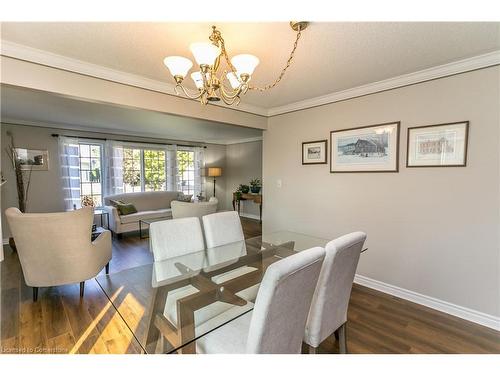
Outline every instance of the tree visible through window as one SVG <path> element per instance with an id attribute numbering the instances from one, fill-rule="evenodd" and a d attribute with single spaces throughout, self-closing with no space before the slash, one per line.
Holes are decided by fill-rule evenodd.
<path id="1" fill-rule="evenodd" d="M 145 191 L 151 191 L 166 190 L 165 164 L 165 151 L 151 150 L 144 150 L 144 173 Z"/>
<path id="2" fill-rule="evenodd" d="M 101 162 L 102 152 L 102 146 L 98 144 L 89 144 L 79 143 L 79 156 L 80 178 L 80 197 L 82 202 L 86 200 L 92 200 L 95 207 L 99 207 L 102 206 L 102 166 Z"/>
<path id="3" fill-rule="evenodd" d="M 165 151 L 159 150 L 146 150 L 130 148 L 123 148 L 123 173 L 124 193 L 133 192 L 166 190 L 165 158 Z"/>
<path id="4" fill-rule="evenodd" d="M 185 194 L 194 194 L 194 178 L 195 174 L 194 161 L 194 151 L 186 151 L 177 151 L 178 175 L 178 179 L 181 191 Z"/>

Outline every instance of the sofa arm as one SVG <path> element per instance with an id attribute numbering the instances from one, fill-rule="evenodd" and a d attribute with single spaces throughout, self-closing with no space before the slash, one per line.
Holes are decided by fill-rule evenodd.
<path id="1" fill-rule="evenodd" d="M 114 232 L 116 233 L 117 227 L 120 222 L 120 216 L 118 211 L 116 207 L 112 206 L 104 206 L 103 208 L 109 215 L 109 229 Z"/>

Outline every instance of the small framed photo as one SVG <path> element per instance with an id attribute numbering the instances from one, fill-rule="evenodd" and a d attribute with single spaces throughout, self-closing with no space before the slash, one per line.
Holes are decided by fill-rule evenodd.
<path id="1" fill-rule="evenodd" d="M 392 122 L 349 129 L 330 131 L 330 142 L 331 146 L 330 155 L 330 173 L 336 173 L 359 172 L 398 172 L 399 158 L 399 136 L 400 122 Z"/>
<path id="2" fill-rule="evenodd" d="M 306 142 L 302 142 L 302 165 L 317 164 L 327 164 L 327 146 L 328 140 L 323 140 L 314 141 Z"/>
<path id="3" fill-rule="evenodd" d="M 15 148 L 15 156 L 20 163 L 22 170 L 47 171 L 49 167 L 48 150 L 36 150 L 21 148 Z"/>
<path id="4" fill-rule="evenodd" d="M 469 121 L 457 122 L 408 128 L 407 139 L 407 167 L 465 167 L 467 159 L 467 149 Z"/>

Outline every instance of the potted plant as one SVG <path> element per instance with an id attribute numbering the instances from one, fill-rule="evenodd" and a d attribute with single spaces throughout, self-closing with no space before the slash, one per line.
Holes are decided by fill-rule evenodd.
<path id="1" fill-rule="evenodd" d="M 237 190 L 235 193 L 235 197 L 236 201 L 239 201 L 241 199 L 242 193 L 241 191 Z"/>
<path id="2" fill-rule="evenodd" d="M 261 183 L 260 179 L 256 178 L 250 181 L 251 192 L 254 194 L 258 194 L 260 192 L 261 188 Z"/>
<path id="3" fill-rule="evenodd" d="M 239 191 L 244 194 L 245 194 L 249 193 L 250 189 L 250 187 L 248 185 L 240 184 L 238 190 Z"/>

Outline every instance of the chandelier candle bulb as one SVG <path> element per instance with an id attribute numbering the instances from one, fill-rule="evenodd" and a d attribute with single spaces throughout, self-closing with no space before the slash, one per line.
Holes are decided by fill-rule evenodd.
<path id="1" fill-rule="evenodd" d="M 230 84 L 233 89 L 237 89 L 240 85 L 240 83 L 237 77 L 238 73 L 231 72 L 226 74 L 226 76 L 229 81 Z"/>

